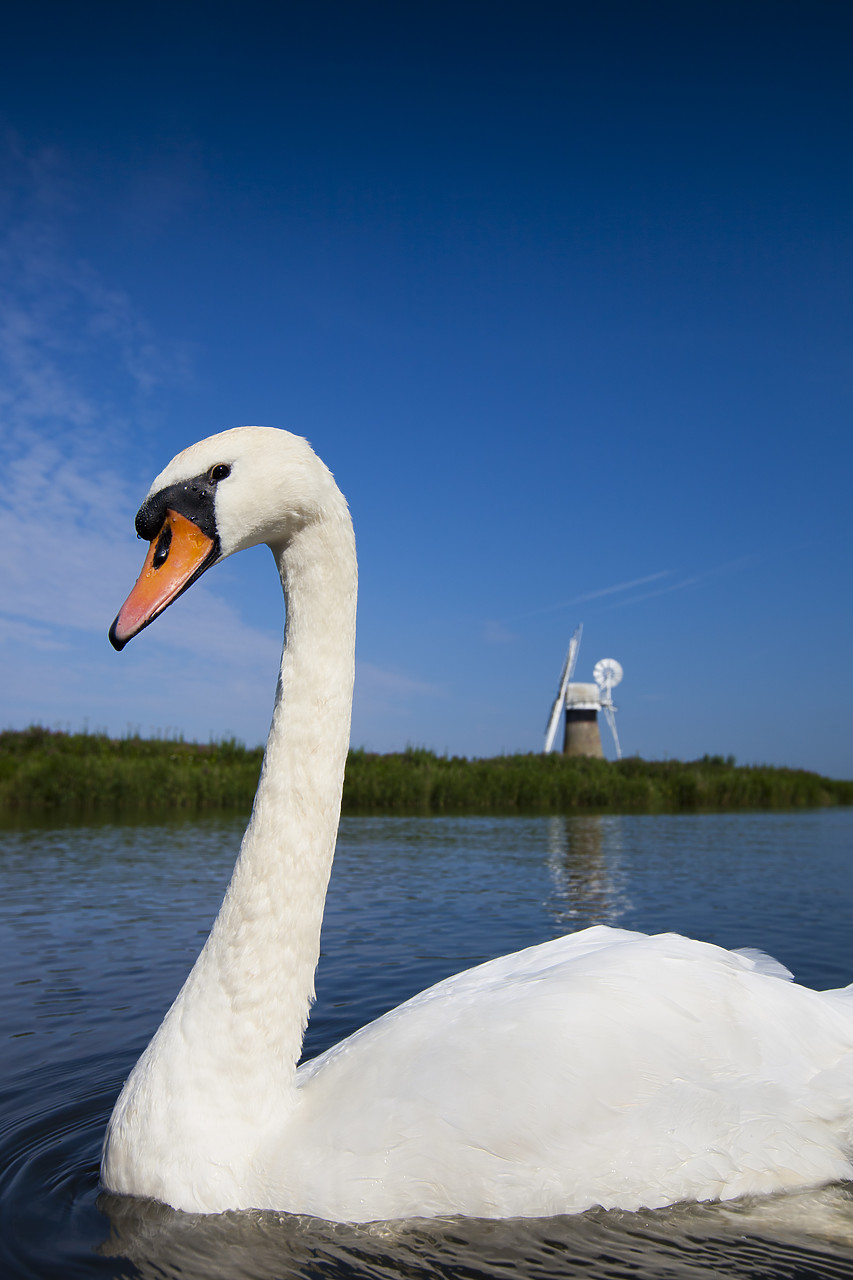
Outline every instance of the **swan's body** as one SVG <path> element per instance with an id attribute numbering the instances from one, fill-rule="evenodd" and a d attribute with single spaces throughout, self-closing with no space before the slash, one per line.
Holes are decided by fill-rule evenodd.
<path id="1" fill-rule="evenodd" d="M 313 989 L 324 900 L 338 823 L 352 692 L 356 580 L 354 540 L 346 505 L 329 472 L 301 439 L 268 428 L 241 428 L 212 438 L 180 454 L 156 480 L 136 522 L 152 546 L 144 574 L 113 626 L 119 648 L 209 565 L 243 547 L 266 541 L 277 558 L 285 593 L 288 625 L 274 715 L 254 810 L 222 909 L 189 978 L 121 1092 L 107 1131 L 102 1167 L 104 1186 L 199 1212 L 262 1207 L 352 1221 L 459 1213 L 485 1216 L 546 1215 L 602 1205 L 634 1208 L 807 1186 L 853 1176 L 853 989 L 822 994 L 794 985 L 780 965 L 671 935 L 652 937 L 599 927 L 496 960 L 440 983 L 296 1070 Z M 186 524 L 192 546 L 181 561 L 179 539 Z"/>

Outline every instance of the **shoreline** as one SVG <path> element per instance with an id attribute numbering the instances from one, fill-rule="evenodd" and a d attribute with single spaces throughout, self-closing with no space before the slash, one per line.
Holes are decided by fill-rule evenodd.
<path id="1" fill-rule="evenodd" d="M 801 809 L 853 804 L 853 781 L 830 779 L 805 770 L 757 765 L 737 765 L 732 757 L 706 756 L 694 761 L 647 761 L 635 756 L 613 761 L 535 754 L 506 755 L 483 759 L 441 756 L 420 747 L 383 755 L 354 747 L 348 755 L 342 810 L 344 814 L 424 815 L 429 814 L 482 814 L 639 813 Z M 173 816 L 247 812 L 251 809 L 264 748 L 248 748 L 232 740 L 200 744 L 173 739 L 128 737 L 117 740 L 101 734 L 73 734 L 35 727 L 0 732 L 0 819 Z"/>

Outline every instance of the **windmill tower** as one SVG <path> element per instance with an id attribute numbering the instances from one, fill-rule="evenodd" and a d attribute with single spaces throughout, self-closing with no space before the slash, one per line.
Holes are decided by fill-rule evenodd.
<path id="1" fill-rule="evenodd" d="M 597 713 L 602 710 L 612 733 L 617 757 L 621 759 L 621 750 L 615 723 L 616 707 L 612 699 L 612 689 L 623 679 L 623 669 L 616 660 L 607 658 L 597 661 L 593 671 L 594 683 L 572 682 L 582 634 L 582 623 L 573 634 L 561 674 L 559 689 L 552 708 L 545 736 L 544 751 L 548 754 L 553 748 L 561 713 L 565 710 L 563 753 L 571 756 L 604 757 Z"/>

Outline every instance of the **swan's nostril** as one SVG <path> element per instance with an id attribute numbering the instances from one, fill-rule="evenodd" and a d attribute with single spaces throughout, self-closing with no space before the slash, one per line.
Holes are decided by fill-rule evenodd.
<path id="1" fill-rule="evenodd" d="M 152 568 L 159 569 L 167 560 L 172 539 L 172 532 L 171 525 L 167 523 L 164 527 L 158 539 L 152 560 Z"/>

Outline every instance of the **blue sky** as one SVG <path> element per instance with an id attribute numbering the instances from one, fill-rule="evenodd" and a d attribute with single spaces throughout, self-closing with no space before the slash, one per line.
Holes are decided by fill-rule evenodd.
<path id="1" fill-rule="evenodd" d="M 479 3 L 284 2 L 16 7 L 0 55 L 0 621 L 0 724 L 265 738 L 280 643 L 282 608 L 271 557 L 260 549 L 217 568 L 119 656 L 105 634 L 142 561 L 132 518 L 154 475 L 186 443 L 244 421 L 282 426 L 307 436 L 334 471 L 353 509 L 362 566 L 354 743 L 385 751 L 411 743 L 469 755 L 539 749 L 568 638 L 584 622 L 578 679 L 603 655 L 623 662 L 619 723 L 624 749 L 653 759 L 717 753 L 853 777 L 853 607 L 850 594 L 851 202 L 853 12 L 845 2 Z"/>

